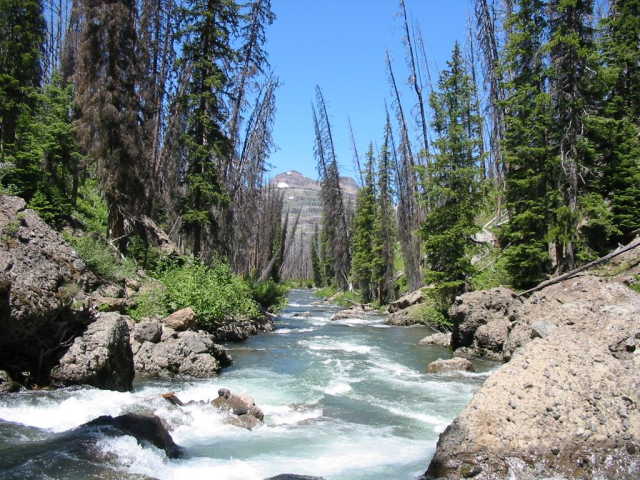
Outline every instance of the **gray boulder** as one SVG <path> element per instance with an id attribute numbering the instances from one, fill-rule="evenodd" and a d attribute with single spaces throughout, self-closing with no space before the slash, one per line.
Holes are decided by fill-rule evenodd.
<path id="1" fill-rule="evenodd" d="M 232 360 L 230 355 L 222 346 L 215 343 L 213 335 L 200 331 L 188 331 L 178 332 L 165 327 L 162 332 L 160 342 L 143 341 L 136 349 L 134 360 L 136 372 L 146 376 L 168 378 L 179 376 L 188 376 L 200 378 L 206 378 L 216 375 L 222 367 L 230 365 Z"/>
<path id="2" fill-rule="evenodd" d="M 434 345 L 443 347 L 447 348 L 450 346 L 451 338 L 451 333 L 445 333 L 439 332 L 425 337 L 419 341 L 419 345 Z"/>
<path id="3" fill-rule="evenodd" d="M 439 373 L 455 371 L 469 371 L 473 373 L 474 369 L 473 365 L 468 359 L 459 357 L 455 357 L 450 359 L 440 359 L 432 362 L 428 364 L 426 369 L 427 373 Z"/>
<path id="4" fill-rule="evenodd" d="M 195 328 L 197 319 L 196 314 L 191 307 L 186 307 L 188 308 L 181 309 L 162 319 L 162 324 L 176 331 L 181 331 Z"/>
<path id="5" fill-rule="evenodd" d="M 158 321 L 154 320 L 146 320 L 148 321 L 143 321 L 136 324 L 133 329 L 133 339 L 137 342 L 142 343 L 146 342 L 157 343 L 161 340 L 162 334 L 162 327 Z"/>
<path id="6" fill-rule="evenodd" d="M 503 286 L 489 290 L 466 293 L 456 298 L 454 305 L 449 309 L 449 315 L 453 323 L 451 346 L 454 350 L 463 347 L 469 348 L 477 351 L 477 356 L 486 356 L 492 359 L 501 359 L 501 354 L 504 342 L 506 341 L 511 323 L 517 320 L 522 302 L 513 291 Z"/>
<path id="7" fill-rule="evenodd" d="M 49 227 L 34 211 L 27 209 L 23 199 L 16 197 L 0 195 L 0 366 L 10 372 L 16 380 L 27 370 L 30 382 L 47 384 L 49 371 L 65 350 L 62 345 L 81 332 L 88 319 L 85 309 L 89 294 L 100 285 L 99 279 L 91 273 L 76 252 L 65 242 L 60 234 Z"/>
<path id="8" fill-rule="evenodd" d="M 248 395 L 236 394 L 225 388 L 223 388 L 218 391 L 218 397 L 211 402 L 213 406 L 219 410 L 231 412 L 235 415 L 240 416 L 249 415 L 254 417 L 261 422 L 264 420 L 264 415 L 261 409 L 256 404 L 254 399 Z"/>
<path id="9" fill-rule="evenodd" d="M 507 363 L 489 377 L 464 410 L 440 437 L 435 454 L 428 468 L 427 477 L 454 480 L 473 477 L 479 480 L 556 478 L 577 479 L 606 478 L 628 480 L 640 478 L 640 359 L 640 295 L 621 283 L 586 275 L 545 288 L 524 302 L 505 344 Z"/>
<path id="10" fill-rule="evenodd" d="M 94 322 L 89 325 L 83 335 L 76 338 L 71 346 L 51 373 L 52 382 L 57 385 L 88 385 L 100 388 L 122 391 L 131 390 L 134 373 L 133 355 L 129 341 L 129 329 L 126 317 L 113 313 L 98 313 Z"/>
<path id="11" fill-rule="evenodd" d="M 405 309 L 414 305 L 419 304 L 424 302 L 426 298 L 424 293 L 422 289 L 420 289 L 409 293 L 401 297 L 395 301 L 389 304 L 388 309 L 389 313 L 394 313 Z"/>
<path id="12" fill-rule="evenodd" d="M 0 370 L 0 393 L 11 393 L 16 392 L 20 390 L 20 385 L 12 380 L 12 379 L 8 372 Z"/>
<path id="13" fill-rule="evenodd" d="M 273 331 L 274 327 L 273 319 L 270 316 L 266 315 L 263 317 L 252 319 L 243 319 L 245 320 L 236 319 L 220 326 L 213 331 L 213 335 L 216 341 L 220 343 L 227 342 L 240 342 L 245 340 L 251 336 L 255 335 L 261 332 L 268 332 Z"/>

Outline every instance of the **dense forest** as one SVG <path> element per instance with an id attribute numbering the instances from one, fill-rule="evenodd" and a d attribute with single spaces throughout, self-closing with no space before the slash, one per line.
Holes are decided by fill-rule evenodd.
<path id="1" fill-rule="evenodd" d="M 400 16 L 412 101 L 404 99 L 392 57 L 386 56 L 390 96 L 379 139 L 373 139 L 362 157 L 354 140 L 354 161 L 362 184 L 355 209 L 344 202 L 329 113 L 323 91 L 317 86 L 311 119 L 316 139 L 314 150 L 322 189 L 323 221 L 308 250 L 307 269 L 289 274 L 318 286 L 356 292 L 359 302 L 387 304 L 403 292 L 430 285 L 435 308 L 428 314 L 441 319 L 455 294 L 506 283 L 522 290 L 589 261 L 632 239 L 640 227 L 640 0 L 476 0 L 467 38 L 454 46 L 446 67 L 432 80 L 428 53 L 420 31 L 400 0 Z M 250 282 L 280 281 L 287 255 L 292 255 L 297 220 L 284 211 L 282 196 L 266 182 L 279 81 L 270 70 L 265 45 L 265 30 L 275 19 L 269 0 L 185 0 L 0 0 L 0 183 L 2 192 L 22 196 L 48 223 L 61 230 L 84 230 L 95 235 L 70 239 L 79 250 L 111 249 L 149 269 L 166 267 L 166 243 L 203 265 L 221 265 Z"/>
<path id="2" fill-rule="evenodd" d="M 386 303 L 403 292 L 428 285 L 433 307 L 425 310 L 426 320 L 446 322 L 446 310 L 455 296 L 465 291 L 504 285 L 526 290 L 549 277 L 574 269 L 632 240 L 640 231 L 640 98 L 636 87 L 640 84 L 640 2 L 636 0 L 613 0 L 607 3 L 584 0 L 476 0 L 467 38 L 454 46 L 446 67 L 432 82 L 429 59 L 420 30 L 409 17 L 404 1 L 400 0 L 400 15 L 413 102 L 403 101 L 392 61 L 387 53 L 391 111 L 382 122 L 378 151 L 370 146 L 362 163 L 354 140 L 354 160 L 362 185 L 354 212 L 346 212 L 341 204 L 337 167 L 325 101 L 319 88 L 313 115 L 316 134 L 315 152 L 323 187 L 324 223 L 312 246 L 315 284 L 359 291 L 362 302 Z"/>

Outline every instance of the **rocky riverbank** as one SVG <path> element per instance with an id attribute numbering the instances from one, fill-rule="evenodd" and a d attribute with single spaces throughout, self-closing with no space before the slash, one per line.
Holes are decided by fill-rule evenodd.
<path id="1" fill-rule="evenodd" d="M 232 358 L 220 343 L 246 340 L 249 336 L 274 329 L 272 318 L 240 319 L 221 324 L 210 332 L 198 331 L 196 313 L 190 309 L 184 309 L 165 318 L 153 318 L 137 323 L 122 313 L 131 306 L 132 298 L 141 286 L 140 278 L 126 278 L 120 286 L 95 275 L 71 246 L 18 197 L 0 195 L 0 392 L 16 391 L 22 386 L 51 386 L 84 385 L 123 391 L 130 390 L 135 375 L 159 377 L 189 376 L 201 378 L 214 375 L 222 368 L 231 364 Z M 135 277 L 144 276 L 144 272 L 138 272 Z"/>
<path id="2" fill-rule="evenodd" d="M 487 480 L 514 478 L 535 479 L 559 476 L 568 479 L 600 478 L 630 480 L 640 478 L 640 295 L 626 284 L 638 274 L 639 252 L 630 253 L 605 271 L 593 271 L 545 288 L 524 299 L 504 288 L 466 294 L 458 298 L 450 313 L 455 323 L 450 345 L 455 355 L 483 357 L 508 362 L 488 379 L 464 410 L 440 437 L 435 453 L 425 477 L 453 480 L 468 478 Z M 622 265 L 623 274 L 614 274 Z"/>

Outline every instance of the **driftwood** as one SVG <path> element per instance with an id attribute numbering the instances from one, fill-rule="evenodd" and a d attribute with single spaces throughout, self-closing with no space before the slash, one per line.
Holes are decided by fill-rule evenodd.
<path id="1" fill-rule="evenodd" d="M 521 297 L 542 289 L 549 286 L 570 278 L 583 271 L 598 265 L 604 263 L 621 254 L 634 249 L 640 246 L 640 238 L 630 244 L 582 266 L 559 276 L 545 281 L 530 289 L 520 293 L 517 297 Z"/>

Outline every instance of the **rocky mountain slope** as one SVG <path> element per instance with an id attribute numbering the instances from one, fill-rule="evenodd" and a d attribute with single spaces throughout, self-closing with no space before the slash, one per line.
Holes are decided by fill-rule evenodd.
<path id="1" fill-rule="evenodd" d="M 293 170 L 277 174 L 270 183 L 284 193 L 285 211 L 289 211 L 293 218 L 300 212 L 302 212 L 297 230 L 305 236 L 309 236 L 313 234 L 316 225 L 320 226 L 322 209 L 320 195 L 320 183 L 303 175 L 299 172 Z M 349 177 L 341 177 L 341 184 L 345 205 L 351 205 L 355 207 L 356 196 L 359 188 L 355 181 Z"/>

